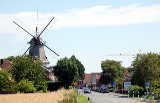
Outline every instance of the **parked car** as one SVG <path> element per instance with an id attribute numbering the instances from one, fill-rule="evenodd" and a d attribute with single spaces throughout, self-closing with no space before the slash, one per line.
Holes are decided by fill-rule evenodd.
<path id="1" fill-rule="evenodd" d="M 96 88 L 96 92 L 100 92 L 100 88 Z"/>
<path id="2" fill-rule="evenodd" d="M 109 89 L 107 88 L 100 88 L 100 91 L 98 92 L 103 93 L 109 93 Z"/>
<path id="3" fill-rule="evenodd" d="M 91 93 L 91 90 L 88 88 L 86 87 L 83 89 L 84 93 Z"/>

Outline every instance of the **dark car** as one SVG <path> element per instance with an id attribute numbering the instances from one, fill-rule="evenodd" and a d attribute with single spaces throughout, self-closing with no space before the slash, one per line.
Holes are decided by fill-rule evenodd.
<path id="1" fill-rule="evenodd" d="M 96 92 L 100 92 L 100 88 L 96 88 Z"/>
<path id="2" fill-rule="evenodd" d="M 84 90 L 84 93 L 91 93 L 91 90 L 90 89 L 85 87 L 83 90 Z"/>
<path id="3" fill-rule="evenodd" d="M 103 93 L 109 93 L 109 89 L 107 88 L 100 88 L 100 91 L 98 92 Z"/>

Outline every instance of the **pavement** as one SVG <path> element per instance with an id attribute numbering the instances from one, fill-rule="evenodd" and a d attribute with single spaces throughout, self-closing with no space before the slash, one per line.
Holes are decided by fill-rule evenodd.
<path id="1" fill-rule="evenodd" d="M 80 90 L 79 91 L 80 95 L 83 95 L 89 97 L 92 102 L 95 103 L 147 103 L 145 102 L 141 102 L 140 99 L 134 98 L 128 98 L 128 96 L 125 96 L 121 94 L 114 93 L 110 92 L 112 93 L 100 93 L 92 91 L 90 94 L 86 94 L 82 92 L 84 91 Z"/>

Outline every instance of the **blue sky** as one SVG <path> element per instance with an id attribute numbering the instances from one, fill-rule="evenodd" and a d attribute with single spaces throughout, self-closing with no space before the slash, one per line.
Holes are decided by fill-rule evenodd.
<path id="1" fill-rule="evenodd" d="M 8 0 L 2 0 L 0 3 L 1 4 L 0 9 L 0 35 L 1 47 L 0 58 L 2 58 L 13 55 L 22 55 L 29 45 L 26 43 L 32 38 L 21 30 L 15 25 L 12 22 L 13 19 L 26 28 L 33 34 L 35 30 L 35 26 L 38 21 L 39 31 L 43 28 L 52 16 L 55 16 L 55 20 L 44 33 L 42 36 L 44 41 L 46 41 L 48 46 L 50 47 L 60 54 L 61 59 L 66 56 L 69 57 L 73 54 L 83 63 L 86 68 L 86 73 L 95 72 L 100 72 L 101 70 L 100 64 L 102 60 L 108 59 L 112 59 L 122 61 L 123 66 L 130 66 L 133 56 L 107 56 L 110 55 L 116 55 L 120 53 L 129 55 L 139 53 L 154 52 L 158 53 L 160 49 L 160 39 L 160 28 L 160 0 L 98 0 L 40 0 L 16 0 L 12 1 Z M 53 53 L 46 49 L 46 55 L 53 66 L 59 58 L 54 55 Z M 39 17 L 37 22 L 36 15 L 36 11 L 38 8 Z"/>

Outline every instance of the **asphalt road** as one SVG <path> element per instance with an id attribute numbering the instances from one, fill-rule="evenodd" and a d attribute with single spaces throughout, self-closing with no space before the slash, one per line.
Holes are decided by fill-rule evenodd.
<path id="1" fill-rule="evenodd" d="M 80 94 L 83 95 L 84 95 L 90 98 L 93 103 L 146 103 L 144 102 L 140 102 L 140 100 L 133 98 L 128 98 L 127 96 L 123 96 L 119 94 L 113 93 L 101 93 L 93 92 L 93 90 L 91 94 L 84 94 L 82 90 L 80 90 Z"/>

